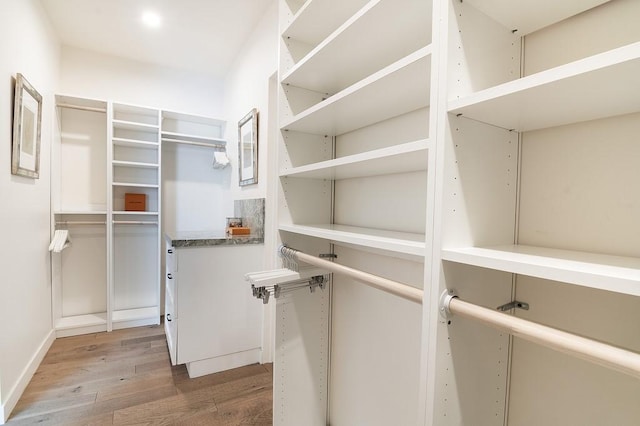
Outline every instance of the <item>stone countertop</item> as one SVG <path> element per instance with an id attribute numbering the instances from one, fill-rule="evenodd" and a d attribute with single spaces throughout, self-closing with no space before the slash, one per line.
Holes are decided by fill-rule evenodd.
<path id="1" fill-rule="evenodd" d="M 264 244 L 264 237 L 253 235 L 227 236 L 224 231 L 193 231 L 191 232 L 168 232 L 164 234 L 169 244 L 175 248 L 188 247 L 229 246 L 259 244 Z"/>

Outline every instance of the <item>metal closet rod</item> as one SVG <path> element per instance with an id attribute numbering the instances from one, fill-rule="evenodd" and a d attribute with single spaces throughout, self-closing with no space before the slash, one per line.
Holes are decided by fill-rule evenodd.
<path id="1" fill-rule="evenodd" d="M 443 316 L 448 317 L 457 315 L 477 321 L 491 327 L 518 337 L 583 360 L 591 362 L 640 379 L 640 354 L 523 319 L 491 309 L 472 304 L 459 299 L 453 291 L 445 291 L 442 295 L 440 302 L 440 311 Z M 299 261 L 323 268 L 329 271 L 351 277 L 373 287 L 418 303 L 422 303 L 423 291 L 407 285 L 370 274 L 309 255 L 282 245 L 280 252 L 285 258 Z"/>
<path id="2" fill-rule="evenodd" d="M 589 362 L 597 364 L 640 379 L 640 354 L 626 350 L 607 344 L 566 332 L 523 319 L 469 303 L 459 299 L 453 292 L 444 292 L 441 298 L 440 309 L 443 316 L 457 315 L 478 321 L 493 328 L 506 332 L 512 335 Z"/>
<path id="3" fill-rule="evenodd" d="M 107 221 L 58 221 L 57 220 L 56 225 L 105 225 Z"/>
<path id="4" fill-rule="evenodd" d="M 117 220 L 113 220 L 112 223 L 115 224 L 136 225 L 158 225 L 158 221 L 135 221 Z"/>
<path id="5" fill-rule="evenodd" d="M 163 136 L 162 141 L 165 142 L 169 142 L 174 143 L 191 145 L 207 147 L 219 149 L 225 149 L 227 145 L 223 144 L 215 143 L 210 143 L 198 142 L 180 139 L 170 138 L 164 138 Z"/>
<path id="6" fill-rule="evenodd" d="M 417 288 L 348 267 L 313 256 L 304 253 L 281 245 L 280 252 L 285 257 L 291 259 L 296 260 L 328 270 L 335 273 L 348 276 L 375 288 L 417 303 L 422 304 L 423 291 Z"/>
<path id="7" fill-rule="evenodd" d="M 66 103 L 57 103 L 58 108 L 59 107 L 73 109 L 86 111 L 107 113 L 107 109 L 105 108 L 97 107 L 93 107 L 78 105 Z"/>

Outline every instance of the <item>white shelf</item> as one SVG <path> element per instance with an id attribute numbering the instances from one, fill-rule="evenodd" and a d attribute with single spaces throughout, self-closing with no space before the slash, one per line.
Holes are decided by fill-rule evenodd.
<path id="1" fill-rule="evenodd" d="M 279 230 L 330 240 L 334 242 L 343 243 L 400 253 L 423 257 L 425 253 L 425 238 L 424 234 L 418 234 L 357 227 L 341 225 L 307 225 L 279 224 Z"/>
<path id="2" fill-rule="evenodd" d="M 147 163 L 140 162 L 122 161 L 115 160 L 111 162 L 115 166 L 123 167 L 142 168 L 146 168 L 155 169 L 159 168 L 159 164 Z"/>
<path id="3" fill-rule="evenodd" d="M 334 93 L 410 53 L 430 43 L 431 2 L 410 0 L 372 0 L 355 14 L 295 65 L 282 77 L 282 83 L 326 93 Z"/>
<path id="4" fill-rule="evenodd" d="M 338 135 L 408 112 L 428 106 L 429 100 L 431 46 L 427 46 L 407 56 L 322 102 L 298 114 L 283 126 L 283 129 L 318 134 Z"/>
<path id="5" fill-rule="evenodd" d="M 106 325 L 107 319 L 106 313 L 98 313 L 94 314 L 91 314 L 63 317 L 57 320 L 55 326 L 55 330 L 61 330 L 92 326 L 101 325 Z"/>
<path id="6" fill-rule="evenodd" d="M 118 120 L 114 119 L 112 122 L 114 128 L 128 130 L 140 131 L 150 133 L 158 133 L 159 129 L 159 125 L 154 125 L 136 122 L 130 121 Z"/>
<path id="7" fill-rule="evenodd" d="M 427 169 L 427 154 L 429 146 L 428 139 L 412 142 L 330 160 L 289 169 L 281 172 L 280 176 L 285 176 L 305 178 L 334 180 L 402 173 L 425 170 Z"/>
<path id="8" fill-rule="evenodd" d="M 518 34 L 523 36 L 537 30 L 570 17 L 600 4 L 605 3 L 610 0 L 521 0 L 516 2 L 512 0 L 465 0 L 465 1 L 511 30 L 517 30 Z"/>
<path id="9" fill-rule="evenodd" d="M 138 183 L 118 182 L 113 182 L 112 185 L 114 186 L 129 187 L 150 188 L 159 188 L 159 184 L 144 184 Z"/>
<path id="10" fill-rule="evenodd" d="M 640 73 L 640 41 L 629 45 L 583 59 L 478 92 L 469 96 L 449 102 L 449 112 L 508 129 L 526 131 L 621 115 L 640 111 L 640 85 L 637 80 Z"/>
<path id="11" fill-rule="evenodd" d="M 356 13 L 363 5 L 367 3 L 367 0 L 359 0 L 359 2 L 339 0 L 308 0 L 296 13 L 287 29 L 285 29 L 282 35 L 283 38 L 291 38 L 314 46 L 318 44 L 334 31 L 350 17 Z"/>
<path id="12" fill-rule="evenodd" d="M 636 296 L 640 296 L 640 259 L 636 258 L 621 257 L 539 247 L 516 245 L 489 247 L 474 247 L 442 250 L 442 258 L 445 260 L 513 273 L 525 275 Z"/>
<path id="13" fill-rule="evenodd" d="M 112 322 L 116 323 L 119 322 L 134 321 L 148 319 L 152 318 L 159 317 L 159 311 L 158 307 L 153 307 L 139 308 L 135 309 L 119 310 L 114 310 L 112 314 Z"/>
<path id="14" fill-rule="evenodd" d="M 118 138 L 114 137 L 112 140 L 114 145 L 118 146 L 139 148 L 156 149 L 159 147 L 159 143 L 146 141 L 138 140 L 123 138 Z"/>

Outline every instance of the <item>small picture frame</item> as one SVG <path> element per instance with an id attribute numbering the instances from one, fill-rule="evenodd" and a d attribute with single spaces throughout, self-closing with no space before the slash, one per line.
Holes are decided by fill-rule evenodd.
<path id="1" fill-rule="evenodd" d="M 12 149 L 12 165 L 11 170 L 12 174 L 37 179 L 39 178 L 40 162 L 41 129 L 42 111 L 42 97 L 35 89 L 25 78 L 22 74 L 18 73 L 16 79 L 14 106 L 13 138 Z"/>
<path id="2" fill-rule="evenodd" d="M 238 145 L 239 161 L 238 165 L 239 181 L 240 186 L 250 185 L 258 183 L 258 111 L 254 108 L 243 118 L 238 122 Z"/>

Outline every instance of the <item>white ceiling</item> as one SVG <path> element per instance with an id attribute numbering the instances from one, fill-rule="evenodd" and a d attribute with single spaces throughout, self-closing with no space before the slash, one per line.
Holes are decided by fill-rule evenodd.
<path id="1" fill-rule="evenodd" d="M 40 0 L 63 44 L 144 62 L 211 73 L 219 78 L 224 76 L 243 45 L 264 13 L 275 0 Z M 163 20 L 162 26 L 156 29 L 148 28 L 141 24 L 142 12 L 149 9 L 159 13 Z"/>

